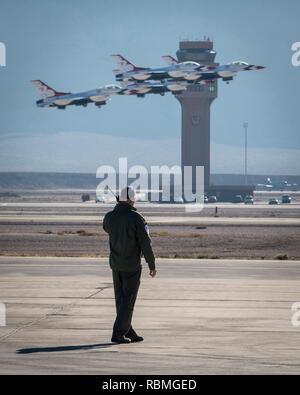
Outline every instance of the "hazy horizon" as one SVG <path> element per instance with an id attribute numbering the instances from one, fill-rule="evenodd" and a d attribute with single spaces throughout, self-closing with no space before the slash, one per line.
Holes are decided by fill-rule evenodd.
<path id="1" fill-rule="evenodd" d="M 76 172 L 95 173 L 98 167 L 102 165 L 109 165 L 118 168 L 118 161 L 120 157 L 128 157 L 128 166 L 141 165 L 147 168 L 156 165 L 165 165 L 169 166 L 180 165 L 180 151 L 181 143 L 180 139 L 162 139 L 158 145 L 156 140 L 144 140 L 82 132 L 61 132 L 50 135 L 37 134 L 33 136 L 24 137 L 9 135 L 2 141 L 1 148 L 2 152 L 0 160 L 1 164 L 0 171 L 28 171 L 33 172 L 37 171 L 50 172 Z M 277 174 L 300 175 L 300 150 L 269 148 L 259 148 L 249 147 L 248 152 L 248 173 L 276 175 Z M 238 147 L 232 145 L 218 144 L 211 142 L 211 173 L 226 174 L 244 174 L 244 146 Z M 72 156 L 68 155 L 71 148 Z M 14 150 L 16 155 L 10 155 Z M 22 151 L 22 155 L 16 154 Z"/>

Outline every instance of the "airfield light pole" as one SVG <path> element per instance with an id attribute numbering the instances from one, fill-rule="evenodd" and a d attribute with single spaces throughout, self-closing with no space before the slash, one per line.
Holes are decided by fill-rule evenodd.
<path id="1" fill-rule="evenodd" d="M 249 184 L 248 183 L 247 178 L 247 134 L 248 126 L 248 122 L 244 122 L 243 126 L 245 130 L 245 185 Z"/>

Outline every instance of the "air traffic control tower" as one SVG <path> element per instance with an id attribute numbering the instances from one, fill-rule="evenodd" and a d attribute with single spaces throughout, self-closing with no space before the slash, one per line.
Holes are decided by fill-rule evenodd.
<path id="1" fill-rule="evenodd" d="M 205 190 L 210 184 L 210 105 L 217 96 L 217 80 L 207 85 L 191 84 L 184 93 L 176 95 L 181 105 L 182 113 L 181 167 L 188 166 L 193 166 L 193 174 L 196 166 L 204 166 L 204 176 Z M 179 44 L 179 49 L 176 54 L 179 62 L 192 61 L 196 62 L 202 65 L 218 66 L 219 64 L 214 62 L 216 53 L 213 49 L 213 42 L 208 39 L 205 41 L 181 41 Z M 196 186 L 194 180 L 192 185 Z"/>
<path id="2" fill-rule="evenodd" d="M 255 185 L 212 185 L 210 181 L 210 106 L 214 99 L 217 98 L 218 91 L 217 80 L 214 80 L 212 83 L 204 85 L 192 84 L 182 93 L 175 96 L 181 104 L 182 114 L 182 128 L 181 151 L 181 166 L 183 171 L 184 166 L 193 166 L 193 188 L 195 192 L 195 166 L 204 166 L 204 187 L 206 195 L 215 195 L 219 201 L 233 201 L 234 195 L 240 195 L 244 198 L 248 195 L 253 195 Z M 176 54 L 179 62 L 190 61 L 194 61 L 200 64 L 205 65 L 218 66 L 219 64 L 214 62 L 216 53 L 213 49 L 213 42 L 208 38 L 201 41 L 181 41 L 179 44 L 179 49 Z"/>

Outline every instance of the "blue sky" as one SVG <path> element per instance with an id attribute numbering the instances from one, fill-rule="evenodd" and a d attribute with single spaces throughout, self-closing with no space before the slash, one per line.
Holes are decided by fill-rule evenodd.
<path id="1" fill-rule="evenodd" d="M 242 73 L 229 85 L 219 81 L 219 96 L 211 106 L 211 133 L 212 143 L 231 147 L 242 147 L 244 142 L 242 122 L 249 121 L 249 147 L 253 149 L 271 149 L 300 150 L 299 111 L 300 85 L 300 67 L 293 67 L 291 45 L 300 39 L 299 23 L 300 13 L 300 2 L 295 0 L 280 1 L 274 0 L 225 1 L 177 0 L 126 1 L 82 0 L 0 0 L 0 41 L 5 43 L 7 52 L 7 66 L 0 70 L 0 156 L 15 158 L 13 170 L 20 168 L 38 170 L 39 164 L 35 161 L 30 168 L 30 155 L 22 157 L 22 144 L 30 144 L 31 139 L 39 137 L 39 142 L 62 134 L 66 135 L 64 142 L 69 148 L 65 155 L 65 163 L 61 165 L 61 171 L 71 171 L 75 153 L 72 152 L 72 133 L 76 133 L 78 145 L 89 135 L 121 137 L 124 145 L 128 137 L 128 154 L 132 155 L 130 145 L 134 139 L 144 144 L 147 139 L 164 145 L 167 140 L 180 139 L 181 125 L 180 105 L 170 93 L 165 96 L 150 95 L 143 99 L 132 97 L 113 97 L 107 106 L 97 109 L 93 104 L 85 108 L 69 108 L 65 111 L 37 108 L 35 102 L 39 97 L 29 81 L 33 79 L 41 79 L 57 90 L 74 92 L 92 89 L 114 82 L 112 54 L 120 53 L 139 66 L 149 66 L 158 67 L 164 64 L 160 56 L 168 54 L 175 55 L 180 39 L 200 39 L 207 35 L 213 38 L 217 62 L 224 63 L 239 60 L 266 66 L 265 70 Z M 152 152 L 153 165 L 163 159 Z M 9 170 L 4 160 L 0 160 L 0 170 Z M 47 170 L 45 158 L 41 155 L 41 166 Z M 33 149 L 43 152 L 44 147 L 41 143 Z M 54 151 L 48 166 L 56 159 Z M 117 147 L 111 154 L 115 158 L 118 154 Z"/>

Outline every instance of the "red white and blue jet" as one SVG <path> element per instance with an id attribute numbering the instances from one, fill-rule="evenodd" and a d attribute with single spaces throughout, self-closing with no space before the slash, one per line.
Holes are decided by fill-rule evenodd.
<path id="1" fill-rule="evenodd" d="M 137 81 L 154 80 L 164 80 L 170 78 L 174 80 L 185 80 L 191 82 L 199 83 L 201 81 L 209 81 L 220 78 L 227 82 L 231 80 L 236 76 L 238 72 L 242 71 L 263 69 L 265 67 L 252 65 L 242 61 L 235 61 L 231 63 L 219 66 L 209 65 L 202 65 L 196 62 L 191 61 L 183 62 L 179 62 L 171 56 L 163 56 L 164 61 L 167 63 L 167 67 L 158 68 L 154 69 L 150 68 L 138 67 L 126 59 L 121 55 L 111 55 L 118 68 L 113 70 L 117 81 L 128 81 L 133 80 Z"/>
<path id="2" fill-rule="evenodd" d="M 266 67 L 262 66 L 249 65 L 248 63 L 241 61 L 235 61 L 228 64 L 212 67 L 204 73 L 203 71 L 199 71 L 191 72 L 189 77 L 186 79 L 193 80 L 197 82 L 205 79 L 209 80 L 213 79 L 220 78 L 227 82 L 231 80 L 236 76 L 238 72 L 242 71 L 263 69 Z M 168 66 L 172 66 L 179 63 L 173 56 L 167 55 L 168 56 L 161 56 Z"/>
<path id="3" fill-rule="evenodd" d="M 99 108 L 103 105 L 105 105 L 112 95 L 119 93 L 122 87 L 115 85 L 108 85 L 102 88 L 92 90 L 78 93 L 64 92 L 59 92 L 55 90 L 45 83 L 39 80 L 32 80 L 31 82 L 37 90 L 40 95 L 40 99 L 36 103 L 38 107 L 55 107 L 59 109 L 65 109 L 68 105 L 84 106 L 86 107 L 89 103 L 93 103 Z"/>
<path id="4" fill-rule="evenodd" d="M 179 78 L 188 80 L 191 72 L 201 72 L 211 70 L 216 68 L 213 66 L 208 66 L 200 65 L 199 63 L 190 61 L 179 63 L 174 63 L 166 67 L 156 68 L 157 69 L 150 68 L 138 67 L 126 59 L 121 55 L 111 55 L 118 68 L 113 70 L 115 77 L 117 81 L 135 81 L 158 80 L 163 81 L 167 79 L 179 79 Z M 196 78 L 200 77 L 197 74 Z"/>

